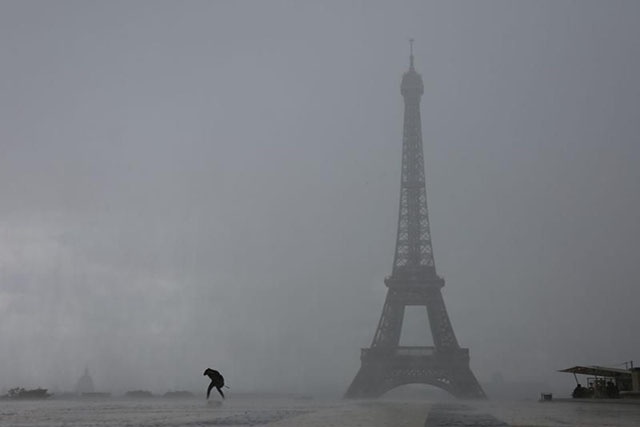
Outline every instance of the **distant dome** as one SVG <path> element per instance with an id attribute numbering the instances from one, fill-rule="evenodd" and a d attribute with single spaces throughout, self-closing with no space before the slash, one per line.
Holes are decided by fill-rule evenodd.
<path id="1" fill-rule="evenodd" d="M 93 381 L 89 373 L 88 368 L 86 368 L 83 374 L 78 381 L 76 387 L 76 393 L 80 394 L 83 393 L 94 393 L 94 388 Z"/>

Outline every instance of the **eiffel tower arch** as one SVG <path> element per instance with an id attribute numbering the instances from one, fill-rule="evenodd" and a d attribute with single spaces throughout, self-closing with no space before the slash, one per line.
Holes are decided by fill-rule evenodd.
<path id="1" fill-rule="evenodd" d="M 418 383 L 436 386 L 459 398 L 485 398 L 485 394 L 470 368 L 469 349 L 460 347 L 454 333 L 444 302 L 441 290 L 445 282 L 436 272 L 432 246 L 427 205 L 420 110 L 420 100 L 424 90 L 422 79 L 415 69 L 411 39 L 410 69 L 402 76 L 401 93 L 404 99 L 404 115 L 400 202 L 395 253 L 392 274 L 384 280 L 388 289 L 381 316 L 370 348 L 361 349 L 361 367 L 345 394 L 346 398 L 377 397 L 396 387 L 407 384 Z M 400 339 L 406 306 L 425 306 L 434 346 L 400 346 Z"/>

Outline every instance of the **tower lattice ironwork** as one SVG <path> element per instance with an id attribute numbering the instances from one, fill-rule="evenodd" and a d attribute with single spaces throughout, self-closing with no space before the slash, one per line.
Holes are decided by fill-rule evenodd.
<path id="1" fill-rule="evenodd" d="M 424 90 L 422 79 L 414 67 L 413 48 L 411 43 L 410 68 L 402 77 L 401 92 L 404 99 L 404 113 L 401 188 L 396 246 L 392 274 L 384 280 L 388 289 L 381 317 L 370 348 L 361 349 L 361 367 L 346 393 L 345 397 L 377 397 L 398 386 L 413 383 L 429 384 L 443 389 L 458 397 L 465 398 L 484 398 L 485 394 L 470 368 L 469 349 L 460 347 L 454 333 L 443 299 L 441 290 L 445 280 L 436 274 L 427 206 L 420 110 L 420 100 Z M 425 306 L 434 345 L 418 347 L 400 346 L 400 339 L 406 306 Z"/>

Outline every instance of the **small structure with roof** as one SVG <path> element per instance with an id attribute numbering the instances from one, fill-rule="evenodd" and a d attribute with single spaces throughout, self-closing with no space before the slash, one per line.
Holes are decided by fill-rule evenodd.
<path id="1" fill-rule="evenodd" d="M 574 374 L 577 385 L 573 393 L 573 398 L 609 398 L 640 397 L 640 368 L 633 368 L 633 362 L 629 363 L 630 368 L 614 368 L 594 365 L 588 366 L 575 366 L 558 371 Z M 582 375 L 587 377 L 584 387 L 579 381 L 577 375 Z"/>

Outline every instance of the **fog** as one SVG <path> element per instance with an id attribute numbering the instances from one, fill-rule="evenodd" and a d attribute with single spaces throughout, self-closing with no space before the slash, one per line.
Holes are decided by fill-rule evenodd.
<path id="1" fill-rule="evenodd" d="M 222 371 L 233 390 L 322 391 L 343 392 L 359 368 L 360 348 L 371 344 L 386 292 L 383 279 L 391 273 L 398 211 L 403 107 L 399 84 L 409 62 L 409 38 L 414 38 L 415 66 L 426 84 L 421 106 L 429 208 L 436 267 L 447 283 L 442 292 L 459 342 L 471 350 L 471 367 L 481 383 L 500 373 L 505 380 L 559 383 L 569 379 L 554 371 L 580 363 L 610 365 L 640 357 L 635 329 L 640 277 L 640 78 L 640 3 L 631 1 L 323 2 L 2 1 L 0 11 L 0 388 L 41 386 L 70 391 L 87 365 L 99 391 L 204 389 L 209 382 L 201 375 L 206 366 Z M 426 314 L 423 321 L 408 321 L 405 333 L 431 343 Z"/>

